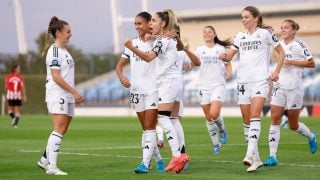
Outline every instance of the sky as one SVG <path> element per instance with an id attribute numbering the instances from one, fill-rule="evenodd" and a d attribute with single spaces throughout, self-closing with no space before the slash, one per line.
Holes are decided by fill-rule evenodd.
<path id="1" fill-rule="evenodd" d="M 85 53 L 92 53 L 113 52 L 113 42 L 112 25 L 110 7 L 110 0 L 19 0 L 22 8 L 26 39 L 28 50 L 36 50 L 36 45 L 35 40 L 41 32 L 47 31 L 48 24 L 52 16 L 56 16 L 59 18 L 67 21 L 71 27 L 73 35 L 70 43 L 79 48 Z M 299 2 L 316 2 L 319 0 L 229 0 L 225 1 L 215 0 L 147 0 L 148 10 L 151 14 L 155 12 L 170 8 L 177 11 L 202 9 L 211 8 L 244 7 L 248 5 L 253 5 L 257 6 L 267 4 L 273 4 Z M 15 17 L 13 5 L 13 0 L 0 0 L 0 20 L 1 24 L 0 43 L 0 53 L 13 54 L 18 53 L 18 43 L 16 30 Z M 142 10 L 141 0 L 116 0 L 119 13 L 124 17 L 133 17 Z M 127 22 L 122 24 L 121 28 L 119 32 L 120 36 L 120 43 L 127 37 L 134 37 L 136 34 L 134 27 L 133 22 Z M 239 8 L 239 13 L 243 9 Z"/>

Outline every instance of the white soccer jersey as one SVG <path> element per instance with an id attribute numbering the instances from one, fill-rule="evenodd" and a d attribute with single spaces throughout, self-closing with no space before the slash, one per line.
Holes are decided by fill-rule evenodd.
<path id="1" fill-rule="evenodd" d="M 156 69 L 156 59 L 150 62 L 147 62 L 143 60 L 142 59 L 127 48 L 126 47 L 122 55 L 122 57 L 123 57 L 130 60 L 131 74 L 131 91 L 132 93 L 143 94 L 151 94 L 156 91 L 157 91 L 156 86 L 156 76 L 157 78 Z M 133 46 L 141 50 L 142 51 L 147 52 L 151 50 L 152 48 L 152 42 L 149 41 L 145 42 L 139 37 L 138 37 L 132 40 L 132 42 Z"/>
<path id="2" fill-rule="evenodd" d="M 291 66 L 287 67 L 283 66 L 280 72 L 279 76 L 279 80 L 274 84 L 279 87 L 285 89 L 293 89 L 298 88 L 303 89 L 303 83 L 302 79 L 303 71 L 303 67 L 293 66 Z M 285 52 L 286 59 L 290 61 L 290 60 L 301 61 L 307 61 L 311 59 L 312 55 L 309 50 L 306 44 L 301 40 L 297 38 L 294 38 L 289 44 L 285 44 L 284 40 L 280 41 L 280 42 Z"/>
<path id="3" fill-rule="evenodd" d="M 158 58 L 157 61 L 157 79 L 160 80 L 164 78 L 172 78 L 179 77 L 181 74 L 181 69 L 179 69 L 177 53 L 177 49 L 176 47 L 177 43 L 175 39 L 166 37 L 158 36 L 154 42 L 152 51 L 156 54 Z"/>
<path id="4" fill-rule="evenodd" d="M 46 84 L 46 102 L 60 102 L 66 100 L 69 102 L 75 102 L 73 95 L 69 92 L 63 89 L 57 84 L 53 81 L 51 70 L 52 69 L 59 69 L 61 77 L 72 87 L 74 87 L 74 75 L 75 67 L 74 61 L 72 57 L 65 48 L 61 48 L 58 46 L 54 44 L 52 44 L 49 49 L 47 53 L 46 60 L 47 73 Z"/>
<path id="5" fill-rule="evenodd" d="M 257 28 L 255 32 L 251 35 L 246 32 L 242 32 L 238 33 L 234 39 L 233 45 L 231 48 L 235 50 L 239 51 L 240 57 L 237 74 L 237 78 L 239 83 L 255 82 L 267 79 L 269 76 L 270 54 L 270 47 L 275 47 L 279 45 L 279 40 L 272 31 L 267 29 Z"/>
<path id="6" fill-rule="evenodd" d="M 227 51 L 226 50 L 224 46 L 217 44 L 214 47 L 210 48 L 205 45 L 201 46 L 196 49 L 195 53 L 199 58 L 201 62 L 199 78 L 199 86 L 200 90 L 209 90 L 214 89 L 215 86 L 220 85 L 225 85 L 226 81 L 226 70 L 224 62 L 220 59 L 219 58 L 219 54 L 220 54 Z"/>
<path id="7" fill-rule="evenodd" d="M 187 64 L 191 65 L 191 61 L 187 54 L 186 55 L 185 51 L 177 51 L 177 60 L 178 70 L 179 68 L 182 76 L 183 68 L 183 67 L 186 63 Z"/>

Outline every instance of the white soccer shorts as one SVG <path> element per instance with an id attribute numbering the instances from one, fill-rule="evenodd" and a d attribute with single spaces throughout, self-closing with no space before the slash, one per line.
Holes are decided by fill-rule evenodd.
<path id="1" fill-rule="evenodd" d="M 270 104 L 273 105 L 279 106 L 289 110 L 292 109 L 301 109 L 303 104 L 303 97 L 304 91 L 299 89 L 288 90 L 284 89 L 274 86 L 272 90 L 272 93 L 271 100 Z"/>
<path id="2" fill-rule="evenodd" d="M 267 80 L 263 80 L 263 81 L 254 82 L 244 83 L 238 83 L 237 87 L 238 91 L 238 98 L 239 96 L 238 104 L 251 104 L 251 99 L 255 97 L 262 97 L 267 99 L 269 96 L 269 84 Z"/>
<path id="3" fill-rule="evenodd" d="M 199 95 L 200 93 L 200 104 L 203 105 L 210 104 L 214 101 L 218 101 L 223 102 L 224 100 L 224 96 L 225 86 L 223 85 L 218 85 L 220 86 L 215 86 L 215 88 L 211 90 L 200 90 Z"/>
<path id="4" fill-rule="evenodd" d="M 68 116 L 73 117 L 74 115 L 74 111 L 75 103 L 71 103 L 63 99 L 61 99 L 60 102 L 47 102 L 47 108 L 49 113 L 52 114 L 64 114 Z"/>
<path id="5" fill-rule="evenodd" d="M 158 94 L 159 93 L 155 92 L 149 95 L 144 94 L 140 94 L 130 93 L 130 100 L 132 105 L 136 112 L 142 112 L 149 109 L 158 109 Z"/>

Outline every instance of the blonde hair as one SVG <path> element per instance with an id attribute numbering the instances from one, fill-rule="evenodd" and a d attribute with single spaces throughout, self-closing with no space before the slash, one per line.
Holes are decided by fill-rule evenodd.
<path id="1" fill-rule="evenodd" d="M 167 9 L 160 12 L 155 13 L 160 17 L 161 20 L 165 22 L 164 32 L 165 31 L 175 31 L 175 27 L 179 26 L 178 25 L 178 20 L 174 12 L 170 9 Z"/>

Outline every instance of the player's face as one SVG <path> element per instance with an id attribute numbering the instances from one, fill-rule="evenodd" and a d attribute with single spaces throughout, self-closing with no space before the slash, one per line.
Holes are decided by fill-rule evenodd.
<path id="1" fill-rule="evenodd" d="M 203 33 L 203 38 L 206 43 L 210 43 L 214 41 L 214 39 L 216 36 L 215 32 L 211 29 L 211 28 L 208 27 L 204 28 Z"/>
<path id="2" fill-rule="evenodd" d="M 252 29 L 257 27 L 257 23 L 258 17 L 253 17 L 253 14 L 252 16 L 251 12 L 244 10 L 242 13 L 241 17 L 242 17 L 241 21 L 243 24 L 246 30 L 247 29 Z"/>
<path id="3" fill-rule="evenodd" d="M 284 21 L 283 23 L 282 21 L 281 28 L 281 35 L 283 39 L 289 39 L 293 38 L 296 32 L 292 27 L 291 23 L 290 23 L 286 21 Z"/>
<path id="4" fill-rule="evenodd" d="M 151 31 L 153 35 L 158 35 L 162 33 L 163 31 L 164 22 L 161 19 L 156 13 L 155 15 L 153 15 L 151 22 Z"/>
<path id="5" fill-rule="evenodd" d="M 57 31 L 57 39 L 58 37 L 60 41 L 64 43 L 69 43 L 70 37 L 72 36 L 71 29 L 69 25 L 64 25 L 61 31 Z"/>
<path id="6" fill-rule="evenodd" d="M 135 19 L 135 23 L 134 21 L 135 27 L 135 28 L 137 32 L 140 37 L 143 37 L 145 34 L 150 33 L 150 26 L 149 21 L 148 21 L 144 18 L 140 16 L 136 16 Z"/>

